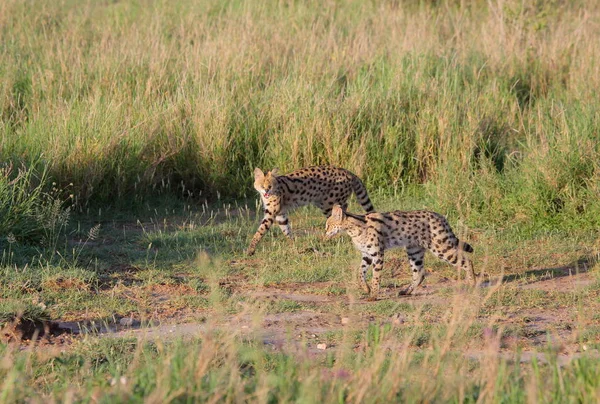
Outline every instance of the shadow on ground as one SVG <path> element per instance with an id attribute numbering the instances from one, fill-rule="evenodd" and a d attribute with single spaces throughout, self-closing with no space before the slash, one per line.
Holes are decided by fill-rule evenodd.
<path id="1" fill-rule="evenodd" d="M 552 279 L 588 273 L 599 261 L 597 256 L 583 256 L 576 260 L 566 265 L 552 268 L 547 268 L 533 269 L 516 274 L 504 275 L 501 282 L 508 283 L 534 278 L 537 282 Z"/>

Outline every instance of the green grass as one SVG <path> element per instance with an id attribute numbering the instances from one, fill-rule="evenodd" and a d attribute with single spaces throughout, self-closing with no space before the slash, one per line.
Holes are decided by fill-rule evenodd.
<path id="1" fill-rule="evenodd" d="M 39 322 L 45 321 L 50 319 L 48 312 L 40 305 L 35 305 L 28 302 L 18 302 L 9 300 L 0 302 L 0 327 L 1 327 L 15 320 L 20 319 L 24 320 L 24 321 Z"/>
<path id="2" fill-rule="evenodd" d="M 517 229 L 598 228 L 600 214 L 598 165 L 600 151 L 596 133 L 598 108 L 596 60 L 597 11 L 587 2 L 527 6 L 512 0 L 499 5 L 483 3 L 469 6 L 439 2 L 424 4 L 351 1 L 342 4 L 203 2 L 182 1 L 175 5 L 149 0 L 114 4 L 41 1 L 34 10 L 16 0 L 5 2 L 2 15 L 15 16 L 2 25 L 0 52 L 5 60 L 0 76 L 0 159 L 47 173 L 42 182 L 50 189 L 52 181 L 81 208 L 144 205 L 151 194 L 198 198 L 243 197 L 253 195 L 251 173 L 254 167 L 278 167 L 284 172 L 310 164 L 327 163 L 345 166 L 360 175 L 371 190 L 381 189 L 402 199 L 414 187 L 428 207 L 460 218 L 472 226 L 504 226 L 508 222 Z"/>
<path id="3" fill-rule="evenodd" d="M 0 259 L 0 401 L 165 402 L 217 401 L 300 402 L 521 402 L 532 401 L 598 402 L 598 274 L 600 210 L 600 175 L 598 41 L 600 14 L 593 2 L 409 2 L 178 1 L 149 0 L 97 2 L 9 0 L 0 3 Z M 311 164 L 334 164 L 350 169 L 363 179 L 378 210 L 431 209 L 446 215 L 457 234 L 475 247 L 474 264 L 487 280 L 504 280 L 472 291 L 457 283 L 454 269 L 427 254 L 426 266 L 431 273 L 420 296 L 396 296 L 411 278 L 403 251 L 387 251 L 380 302 L 366 302 L 356 282 L 360 257 L 346 236 L 324 241 L 324 217 L 314 208 L 296 210 L 289 216 L 297 240 L 292 246 L 276 227 L 261 241 L 253 258 L 243 255 L 261 216 L 250 174 L 256 166 L 286 172 Z M 122 329 L 121 318 L 132 318 L 144 325 L 198 327 L 190 336 L 149 339 L 104 335 L 104 328 Z M 38 341 L 5 342 L 19 321 L 49 331 Z M 62 322 L 78 323 L 91 333 L 68 337 L 51 327 Z"/>
<path id="4" fill-rule="evenodd" d="M 365 393 L 379 401 L 392 398 L 469 401 L 484 395 L 486 402 L 506 397 L 522 402 L 535 384 L 537 398 L 549 400 L 559 394 L 576 401 L 581 391 L 566 385 L 574 383 L 589 393 L 584 401 L 595 401 L 597 367 L 584 356 L 561 367 L 552 363 L 555 351 L 545 352 L 546 346 L 532 341 L 554 331 L 554 327 L 542 332 L 529 326 L 536 323 L 529 310 L 575 309 L 581 315 L 568 318 L 569 323 L 555 326 L 574 333 L 563 343 L 592 350 L 597 346 L 597 330 L 589 324 L 599 305 L 594 285 L 571 291 L 549 291 L 518 288 L 560 276 L 564 271 L 546 265 L 562 267 L 594 253 L 596 236 L 586 230 L 573 234 L 574 244 L 566 244 L 563 232 L 524 236 L 516 249 L 508 230 L 477 231 L 476 253 L 474 262 L 491 276 L 517 274 L 501 286 L 468 294 L 455 283 L 453 269 L 427 256 L 427 264 L 433 273 L 428 284 L 433 288 L 446 275 L 452 283 L 440 286 L 439 295 L 412 298 L 394 297 L 375 302 L 363 302 L 355 278 L 360 259 L 347 237 L 322 241 L 323 219 L 314 209 L 300 209 L 289 217 L 299 235 L 293 247 L 276 228 L 264 239 L 256 256 L 248 259 L 242 252 L 258 223 L 245 210 L 226 215 L 227 204 L 208 207 L 210 223 L 200 208 L 181 203 L 178 209 L 168 202 L 170 216 L 155 213 L 166 209 L 161 204 L 127 223 L 113 218 L 108 210 L 94 240 L 77 246 L 77 265 L 14 265 L 2 267 L 2 302 L 13 308 L 21 302 L 44 313 L 37 321 L 74 321 L 91 330 L 117 326 L 121 317 L 131 317 L 145 324 L 200 322 L 199 338 L 180 340 L 166 336 L 159 340 L 115 339 L 100 335 L 77 336 L 58 353 L 39 347 L 27 352 L 14 351 L 11 345 L 0 345 L 2 358 L 12 367 L 0 369 L 4 383 L 0 388 L 4 401 L 17 401 L 25 397 L 89 400 L 143 401 L 157 396 L 160 401 L 205 400 L 213 398 L 284 401 L 358 399 Z M 518 365 L 495 352 L 494 344 L 542 352 L 551 363 Z M 91 217 L 75 215 L 60 240 L 86 240 Z M 408 268 L 386 268 L 383 283 L 393 291 L 411 278 Z M 10 248 L 26 262 L 29 245 L 16 243 Z M 540 252 L 520 262 L 522 252 L 537 251 L 542 247 L 554 255 L 552 259 Z M 405 259 L 402 251 L 389 254 L 390 263 Z M 490 360 L 475 356 L 480 351 L 494 353 Z M 593 278 L 597 272 L 592 261 L 586 268 Z M 386 196 L 375 200 L 382 205 L 393 203 Z M 271 299 L 269 291 L 288 295 Z M 316 347 L 323 342 L 328 348 L 323 352 Z M 351 320 L 347 325 L 340 322 L 344 316 Z M 314 300 L 294 300 L 303 295 Z"/>
<path id="5" fill-rule="evenodd" d="M 367 338 L 370 343 L 361 354 L 343 350 L 310 358 L 297 358 L 287 353 L 261 348 L 258 341 L 251 339 L 241 340 L 208 335 L 201 340 L 173 341 L 162 344 L 142 343 L 132 339 L 110 339 L 80 342 L 71 352 L 54 355 L 38 355 L 32 352 L 12 352 L 4 349 L 3 355 L 13 360 L 14 368 L 2 370 L 6 387 L 2 391 L 4 400 L 11 401 L 20 397 L 62 399 L 70 397 L 85 401 L 140 401 L 151 398 L 163 401 L 203 401 L 219 397 L 227 400 L 244 399 L 266 401 L 312 401 L 317 400 L 334 401 L 369 398 L 376 402 L 398 399 L 421 399 L 437 401 L 494 401 L 524 402 L 533 394 L 540 399 L 551 401 L 595 402 L 600 372 L 597 361 L 581 358 L 564 367 L 558 366 L 551 352 L 545 353 L 549 364 L 533 363 L 519 367 L 506 360 L 488 359 L 484 369 L 463 358 L 459 350 L 443 351 L 426 351 L 417 355 L 386 351 L 383 347 L 397 341 L 389 329 L 382 328 L 377 331 L 373 328 Z M 434 365 L 427 378 L 424 371 L 429 363 Z M 24 383 L 13 383 L 18 378 Z"/>

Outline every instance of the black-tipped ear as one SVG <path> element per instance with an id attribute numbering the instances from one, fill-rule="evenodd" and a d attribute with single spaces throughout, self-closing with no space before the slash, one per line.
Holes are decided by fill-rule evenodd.
<path id="1" fill-rule="evenodd" d="M 255 168 L 254 171 L 254 177 L 256 181 L 258 181 L 264 179 L 264 172 L 259 168 Z"/>
<path id="2" fill-rule="evenodd" d="M 344 217 L 344 213 L 341 206 L 339 205 L 334 205 L 333 209 L 332 210 L 331 215 L 334 219 L 338 221 L 342 221 Z"/>

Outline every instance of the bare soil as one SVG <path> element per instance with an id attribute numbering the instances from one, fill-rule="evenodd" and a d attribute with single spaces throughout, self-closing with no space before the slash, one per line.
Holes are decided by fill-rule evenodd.
<path id="1" fill-rule="evenodd" d="M 75 338 L 88 334 L 93 334 L 111 338 L 120 337 L 133 337 L 143 339 L 155 339 L 195 337 L 219 329 L 260 338 L 265 346 L 273 349 L 318 354 L 336 348 L 335 343 L 328 342 L 328 334 L 348 330 L 363 330 L 370 324 L 390 324 L 395 327 L 404 327 L 409 321 L 402 312 L 388 316 L 374 315 L 360 310 L 332 311 L 331 307 L 367 307 L 370 303 L 362 296 L 351 292 L 335 295 L 322 292 L 331 286 L 347 287 L 332 282 L 279 284 L 272 287 L 250 287 L 243 277 L 231 277 L 222 282 L 231 292 L 243 295 L 250 301 L 268 303 L 295 302 L 300 304 L 300 309 L 274 313 L 265 312 L 257 313 L 242 308 L 241 313 L 213 318 L 209 315 L 199 321 L 197 316 L 186 313 L 172 318 L 172 313 L 168 316 L 144 323 L 136 319 L 124 319 L 114 324 L 91 325 L 87 322 L 55 322 L 28 327 L 23 325 L 3 330 L 3 336 L 27 344 L 34 337 L 41 337 L 44 345 L 68 344 Z M 514 361 L 531 361 L 534 357 L 542 362 L 547 360 L 543 354 L 533 353 L 532 350 L 555 349 L 560 366 L 586 353 L 577 342 L 576 314 L 572 308 L 541 307 L 520 309 L 517 305 L 506 317 L 499 319 L 498 324 L 504 328 L 517 327 L 518 333 L 501 337 L 496 354 Z M 428 305 L 443 310 L 449 304 L 448 287 L 455 293 L 460 293 L 465 289 L 460 282 L 430 273 L 427 285 L 414 296 L 398 295 L 403 288 L 390 286 L 383 288 L 379 301 L 405 302 L 420 306 Z M 594 275 L 585 272 L 576 273 L 568 272 L 514 285 L 518 290 L 563 291 L 578 292 L 594 283 Z M 465 355 L 475 359 L 491 353 L 481 350 L 476 344 Z M 181 293 L 181 290 L 167 291 L 160 296 L 168 298 L 168 292 Z M 492 281 L 480 287 L 491 288 L 496 282 Z M 597 351 L 591 350 L 591 355 L 597 355 Z M 518 346 L 520 354 L 515 355 Z"/>

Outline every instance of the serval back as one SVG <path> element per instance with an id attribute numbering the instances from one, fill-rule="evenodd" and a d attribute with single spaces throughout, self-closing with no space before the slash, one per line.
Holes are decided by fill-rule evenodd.
<path id="1" fill-rule="evenodd" d="M 374 210 L 366 189 L 361 180 L 348 170 L 331 166 L 314 166 L 300 169 L 286 175 L 278 175 L 276 169 L 266 173 L 257 167 L 254 172 L 255 181 L 254 186 L 261 196 L 264 208 L 264 217 L 247 250 L 247 255 L 252 255 L 255 251 L 257 245 L 275 220 L 280 227 L 284 234 L 291 240 L 293 239 L 287 213 L 293 208 L 310 204 L 316 205 L 327 217 L 331 214 L 332 207 L 337 204 L 346 208 L 348 200 L 352 193 L 356 194 L 358 202 L 368 212 L 373 212 Z"/>
<path id="2" fill-rule="evenodd" d="M 424 256 L 427 249 L 439 258 L 466 272 L 468 278 L 474 283 L 476 278 L 471 261 L 465 253 L 473 252 L 473 248 L 467 243 L 460 241 L 453 232 L 445 217 L 437 213 L 428 211 L 396 211 L 384 213 L 371 213 L 364 215 L 355 215 L 347 212 L 340 206 L 335 206 L 326 224 L 326 236 L 331 237 L 340 232 L 346 232 L 352 239 L 355 246 L 362 254 L 362 261 L 360 269 L 361 286 L 365 292 L 371 294 L 371 299 L 376 299 L 379 291 L 380 278 L 384 260 L 384 251 L 389 248 L 402 247 L 406 249 L 412 271 L 412 283 L 404 293 L 412 294 L 425 278 Z M 373 267 L 372 285 L 370 289 L 366 281 L 366 273 L 372 263 Z"/>

